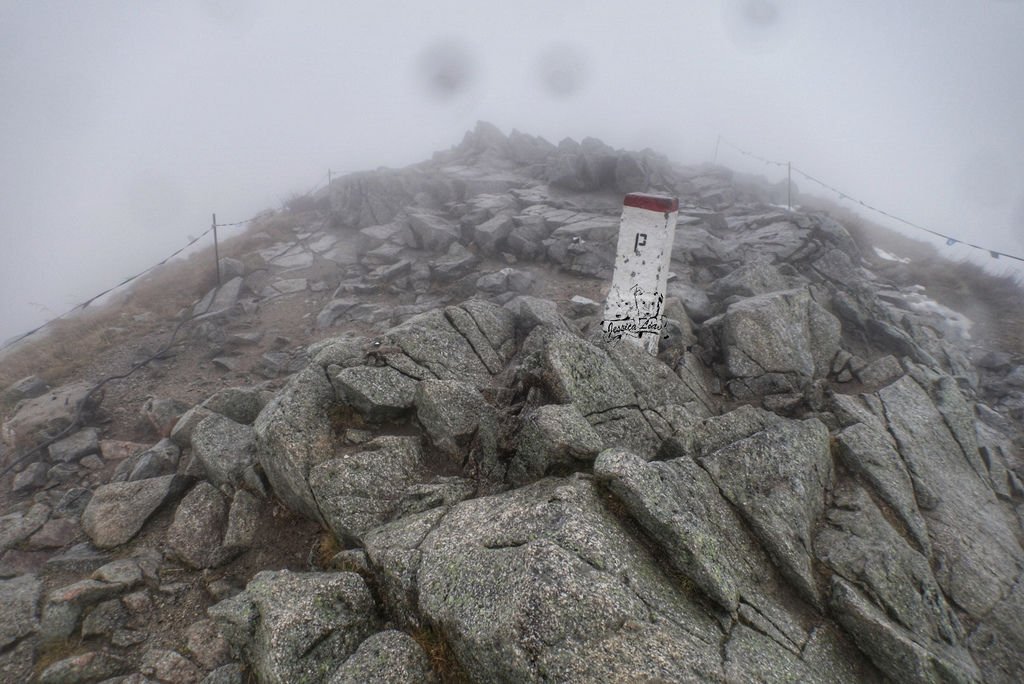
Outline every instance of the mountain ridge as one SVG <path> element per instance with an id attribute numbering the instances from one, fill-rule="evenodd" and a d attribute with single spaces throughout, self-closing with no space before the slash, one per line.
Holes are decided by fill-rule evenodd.
<path id="1" fill-rule="evenodd" d="M 681 167 L 654 153 L 615 150 L 593 139 L 552 143 L 480 123 L 458 146 L 411 167 L 350 174 L 257 224 L 223 262 L 224 285 L 194 279 L 201 292 L 173 317 L 134 313 L 152 351 L 182 322 L 186 341 L 75 413 L 84 386 L 27 380 L 10 388 L 2 425 L 7 461 L 61 429 L 69 433 L 4 480 L 0 599 L 20 616 L 0 650 L 0 672 L 47 681 L 125 676 L 170 681 L 241 681 L 243 671 L 262 681 L 479 681 L 590 680 L 1015 681 L 1024 671 L 1021 420 L 1024 409 L 1024 364 L 1018 354 L 978 346 L 967 327 L 904 284 L 871 271 L 876 262 L 842 224 L 824 212 L 782 208 L 788 189 L 710 166 Z M 601 335 L 601 307 L 610 274 L 623 192 L 671 192 L 681 203 L 666 309 L 668 332 L 657 358 Z M 96 380 L 137 357 L 116 344 L 75 373 L 78 380 Z"/>

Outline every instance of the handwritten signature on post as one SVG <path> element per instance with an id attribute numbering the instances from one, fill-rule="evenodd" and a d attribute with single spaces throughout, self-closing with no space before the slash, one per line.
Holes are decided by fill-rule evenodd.
<path id="1" fill-rule="evenodd" d="M 659 336 L 664 324 L 662 313 L 664 299 L 662 295 L 656 292 L 646 292 L 639 285 L 634 285 L 627 296 L 621 296 L 614 306 L 608 309 L 610 316 L 602 320 L 602 330 L 606 340 L 618 340 L 628 336 L 642 339 L 644 335 Z"/>

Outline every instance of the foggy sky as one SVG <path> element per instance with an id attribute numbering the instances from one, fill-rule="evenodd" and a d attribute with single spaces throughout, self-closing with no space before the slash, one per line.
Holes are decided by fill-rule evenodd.
<path id="1" fill-rule="evenodd" d="M 502 2 L 245 2 L 233 0 L 182 0 L 178 2 L 34 2 L 0 2 L 0 340 L 21 332 L 162 258 L 207 228 L 214 210 L 221 221 L 240 220 L 309 188 L 326 174 L 413 163 L 458 143 L 478 119 L 557 140 L 593 136 L 622 149 L 650 147 L 684 164 L 710 161 L 719 134 L 765 157 L 791 162 L 850 194 L 926 226 L 1005 251 L 1024 255 L 1024 2 L 1017 0 L 693 0 L 608 2 L 513 0 Z M 739 170 L 782 176 L 722 147 L 718 161 Z M 959 246 L 947 252 L 959 258 L 971 251 Z M 818 191 L 796 178 L 801 191 Z"/>

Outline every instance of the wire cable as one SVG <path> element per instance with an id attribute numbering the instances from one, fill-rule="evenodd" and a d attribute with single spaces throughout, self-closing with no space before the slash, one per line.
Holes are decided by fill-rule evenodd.
<path id="1" fill-rule="evenodd" d="M 869 210 L 910 227 L 944 239 L 948 247 L 959 244 L 989 253 L 991 257 L 996 259 L 1004 257 L 1024 262 L 1024 257 L 996 250 L 969 242 L 931 229 L 908 220 L 872 205 L 849 194 L 811 175 L 788 162 L 784 163 L 763 158 L 740 147 L 724 137 L 720 137 L 720 140 L 742 154 L 766 164 L 787 168 L 808 180 L 838 195 L 841 200 L 849 200 Z"/>

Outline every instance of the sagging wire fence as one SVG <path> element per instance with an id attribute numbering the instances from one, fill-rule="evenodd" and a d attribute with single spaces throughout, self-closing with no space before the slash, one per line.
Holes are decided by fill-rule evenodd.
<path id="1" fill-rule="evenodd" d="M 988 253 L 992 259 L 1003 257 L 1024 262 L 1024 257 L 1019 256 L 980 245 L 928 228 L 879 208 L 855 197 L 813 176 L 788 162 L 781 162 L 765 158 L 755 154 L 737 145 L 719 134 L 715 148 L 715 162 L 717 163 L 718 152 L 720 144 L 724 143 L 741 154 L 767 165 L 785 168 L 789 174 L 795 173 L 809 181 L 837 195 L 840 200 L 846 200 L 854 203 L 870 211 L 917 230 L 925 232 L 945 240 L 946 246 L 953 246 L 959 244 Z M 790 188 L 792 183 L 787 183 Z"/>
<path id="2" fill-rule="evenodd" d="M 110 382 L 127 378 L 143 367 L 166 354 L 175 344 L 184 327 L 198 317 L 199 313 L 193 312 L 178 322 L 167 342 L 157 350 L 122 373 L 110 375 L 92 385 L 78 402 L 69 424 L 54 434 L 48 435 L 44 440 L 12 458 L 0 471 L 0 478 L 4 477 L 18 466 L 58 441 L 72 434 L 82 423 L 84 410 L 94 395 Z M 0 353 L 57 321 L 79 310 L 83 310 L 98 299 L 142 277 L 168 262 L 212 232 L 215 237 L 215 257 L 217 261 L 218 283 L 220 275 L 220 268 L 216 236 L 216 228 L 245 225 L 266 215 L 265 211 L 245 220 L 228 223 L 217 223 L 215 213 L 211 227 L 165 258 L 142 271 L 95 295 L 58 316 L 0 346 Z M 310 196 L 325 186 L 322 179 L 307 192 L 292 199 Z M 333 172 L 328 169 L 326 186 L 331 183 Z"/>
<path id="3" fill-rule="evenodd" d="M 175 251 L 147 268 L 94 295 L 32 329 L 8 340 L 0 345 L 0 352 L 4 352 L 55 323 L 79 311 L 83 311 L 97 300 L 145 276 L 178 256 L 211 233 L 214 235 L 214 254 L 218 285 L 220 285 L 220 267 L 218 229 L 246 225 L 266 216 L 268 212 L 264 210 L 249 218 L 240 221 L 217 223 L 215 212 L 210 227 Z M 304 193 L 293 197 L 292 199 L 308 197 L 330 184 L 334 173 L 329 169 L 326 176 L 321 178 L 311 189 Z"/>

